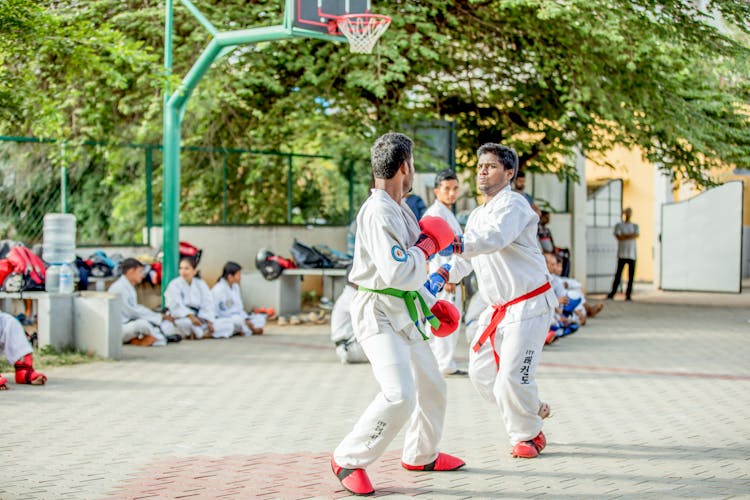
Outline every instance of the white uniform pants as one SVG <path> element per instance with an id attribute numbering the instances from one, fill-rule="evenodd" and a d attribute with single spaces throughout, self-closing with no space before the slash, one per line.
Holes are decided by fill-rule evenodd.
<path id="1" fill-rule="evenodd" d="M 175 320 L 176 333 L 180 334 L 183 337 L 188 337 L 192 333 L 199 339 L 208 336 L 205 325 L 197 326 L 193 325 L 189 318 L 179 318 Z M 232 319 L 228 318 L 218 318 L 213 321 L 214 329 L 213 338 L 227 338 L 231 337 L 234 331 L 234 325 Z"/>
<path id="2" fill-rule="evenodd" d="M 144 335 L 150 335 L 156 338 L 156 342 L 154 342 L 153 346 L 162 346 L 166 345 L 167 341 L 165 337 L 162 333 L 159 328 L 153 325 L 148 321 L 144 319 L 138 319 L 127 322 L 122 325 L 122 335 L 123 343 L 127 343 L 134 339 Z"/>
<path id="3" fill-rule="evenodd" d="M 430 344 L 432 350 L 438 363 L 440 370 L 443 374 L 449 374 L 453 373 L 458 369 L 454 358 L 456 349 L 460 334 L 461 325 L 457 330 L 451 334 L 445 337 L 434 337 Z M 460 312 L 462 309 L 462 294 L 460 285 L 456 285 L 456 294 L 439 294 L 438 299 L 449 300 Z M 429 329 L 429 324 L 425 327 Z M 461 324 L 459 318 L 459 325 Z"/>
<path id="4" fill-rule="evenodd" d="M 499 406 L 511 444 L 533 439 L 542 429 L 542 420 L 538 413 L 540 402 L 535 375 L 544 343 L 552 317 L 551 313 L 510 323 L 503 321 L 498 326 L 495 338 L 495 347 L 500 357 L 500 367 L 498 371 L 492 345 L 489 338 L 476 353 L 470 349 L 469 375 L 474 385 L 483 397 Z M 487 326 L 490 315 L 484 314 L 480 322 L 477 332 L 471 343 L 472 348 Z"/>
<path id="5" fill-rule="evenodd" d="M 247 315 L 241 314 L 234 314 L 229 318 L 232 322 L 233 328 L 233 333 L 238 333 L 244 336 L 251 336 L 253 333 L 249 326 L 247 325 L 246 320 L 249 319 L 252 325 L 257 328 L 262 328 L 265 323 L 260 314 L 251 314 Z"/>
<path id="6" fill-rule="evenodd" d="M 0 347 L 7 361 L 12 365 L 23 358 L 26 355 L 33 352 L 31 345 L 28 341 L 24 330 L 20 322 L 14 317 L 9 314 L 0 312 Z"/>
<path id="7" fill-rule="evenodd" d="M 349 343 L 341 343 L 336 346 L 336 353 L 342 363 L 365 363 L 369 361 L 364 351 L 359 343 L 356 339 L 352 339 Z"/>
<path id="8" fill-rule="evenodd" d="M 441 375 L 434 357 L 427 343 L 420 341 L 410 344 L 392 330 L 367 337 L 361 345 L 371 363 L 373 373 L 381 389 L 349 433 L 334 451 L 334 461 L 344 468 L 365 468 L 383 454 L 389 444 L 408 420 L 402 458 L 404 462 L 413 465 L 425 465 L 435 460 L 438 453 L 437 447 L 442 435 L 446 405 L 446 383 Z"/>

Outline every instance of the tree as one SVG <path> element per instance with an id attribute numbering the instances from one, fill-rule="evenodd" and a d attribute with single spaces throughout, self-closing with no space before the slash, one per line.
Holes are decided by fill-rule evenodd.
<path id="1" fill-rule="evenodd" d="M 374 2 L 373 11 L 391 15 L 394 21 L 371 55 L 350 55 L 345 44 L 299 39 L 241 47 L 214 65 L 191 98 L 184 120 L 182 145 L 232 147 L 328 155 L 333 162 L 294 162 L 295 176 L 301 179 L 294 201 L 304 221 L 316 217 L 323 202 L 328 220 L 341 217 L 341 189 L 330 175 L 337 165 L 340 183 L 348 172 L 349 159 L 354 159 L 358 199 L 367 193 L 369 145 L 377 134 L 437 118 L 456 121 L 459 162 L 468 166 L 478 145 L 487 141 L 508 143 L 519 151 L 523 168 L 575 175 L 565 158 L 575 146 L 594 157 L 616 145 L 638 146 L 647 158 L 677 176 L 710 185 L 706 172 L 717 166 L 750 168 L 749 5 L 745 0 L 682 1 L 632 0 L 395 0 Z M 0 42 L 0 133 L 57 137 L 74 144 L 87 140 L 160 144 L 162 89 L 167 80 L 173 89 L 206 44 L 207 34 L 176 1 L 174 75 L 164 75 L 160 54 L 163 43 L 163 4 L 157 0 L 46 0 L 8 0 L 0 5 L 0 28 L 12 34 Z M 241 221 L 283 221 L 287 207 L 266 201 L 286 199 L 285 165 L 248 156 L 228 162 L 234 190 L 230 209 Z M 185 221 L 215 221 L 218 183 L 205 175 L 222 171 L 222 155 L 190 155 L 183 163 L 183 195 L 190 194 L 191 205 L 183 205 Z M 220 30 L 281 23 L 282 0 L 195 0 L 196 4 Z M 99 175 L 111 181 L 114 202 L 106 228 L 124 224 L 127 216 L 142 210 L 126 181 L 143 183 L 143 171 L 134 171 L 129 155 L 104 152 L 108 159 Z"/>

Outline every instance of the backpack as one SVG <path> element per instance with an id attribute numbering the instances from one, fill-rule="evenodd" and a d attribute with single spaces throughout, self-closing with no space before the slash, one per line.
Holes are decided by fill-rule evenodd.
<path id="1" fill-rule="evenodd" d="M 13 267 L 13 272 L 5 280 L 3 284 L 5 291 L 13 292 L 26 291 L 35 291 L 44 290 L 45 270 L 44 262 L 26 246 L 19 245 L 10 249 L 7 258 Z M 14 277 L 14 275 L 19 275 L 19 277 Z"/>
<path id="2" fill-rule="evenodd" d="M 295 239 L 293 244 L 290 250 L 295 263 L 300 268 L 332 268 L 333 264 L 329 258 L 313 248 L 302 243 Z"/>

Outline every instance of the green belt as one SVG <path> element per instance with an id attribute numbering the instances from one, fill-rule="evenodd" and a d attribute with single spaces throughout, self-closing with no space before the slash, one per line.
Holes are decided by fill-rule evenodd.
<path id="1" fill-rule="evenodd" d="M 429 338 L 420 327 L 420 318 L 417 310 L 416 303 L 418 300 L 423 315 L 433 328 L 437 330 L 440 326 L 440 322 L 431 312 L 424 299 L 418 291 L 406 291 L 393 288 L 388 288 L 380 290 L 371 289 L 359 286 L 358 290 L 391 296 L 403 299 L 410 317 L 424 340 L 428 340 Z"/>

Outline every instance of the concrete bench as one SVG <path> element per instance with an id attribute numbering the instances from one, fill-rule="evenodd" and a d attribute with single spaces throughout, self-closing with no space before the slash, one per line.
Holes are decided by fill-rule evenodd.
<path id="1" fill-rule="evenodd" d="M 306 276 L 321 276 L 323 280 L 323 295 L 329 298 L 333 301 L 340 295 L 347 281 L 347 269 L 339 269 L 296 268 L 298 269 L 285 269 L 279 278 L 269 281 L 256 271 L 242 274 L 241 284 L 243 299 L 246 303 L 244 307 L 249 308 L 250 304 L 274 307 L 278 315 L 286 315 L 300 313 L 302 300 L 301 293 L 301 281 Z"/>
<path id="2" fill-rule="evenodd" d="M 0 292 L 3 311 L 14 314 L 13 300 L 33 300 L 32 316 L 36 318 L 39 348 L 49 345 L 59 350 L 70 348 L 86 352 L 92 352 L 106 358 L 120 359 L 122 342 L 121 301 L 119 296 L 103 292 L 82 292 L 71 294 L 52 294 L 45 292 Z"/>

